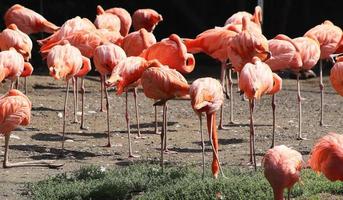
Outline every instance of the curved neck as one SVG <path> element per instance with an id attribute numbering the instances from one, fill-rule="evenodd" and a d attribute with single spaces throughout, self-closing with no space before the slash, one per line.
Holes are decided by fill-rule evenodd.
<path id="1" fill-rule="evenodd" d="M 24 65 L 24 69 L 21 75 L 19 76 L 24 77 L 26 77 L 31 75 L 33 71 L 33 67 L 32 66 L 29 62 L 25 62 Z"/>

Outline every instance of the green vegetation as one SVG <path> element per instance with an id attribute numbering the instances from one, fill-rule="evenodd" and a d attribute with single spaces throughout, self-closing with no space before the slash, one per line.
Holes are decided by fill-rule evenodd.
<path id="1" fill-rule="evenodd" d="M 264 177 L 262 171 L 254 172 L 246 169 L 242 170 L 237 168 L 225 170 L 226 178 L 221 177 L 217 180 L 212 179 L 210 173 L 206 174 L 206 178 L 203 180 L 200 173 L 194 168 L 190 167 L 172 166 L 166 168 L 162 175 L 159 165 L 136 164 L 123 168 L 117 168 L 105 170 L 101 167 L 93 166 L 86 167 L 72 173 L 66 173 L 35 183 L 29 184 L 29 190 L 31 191 L 33 199 L 48 199 L 52 200 L 63 199 L 90 199 L 94 200 L 119 199 L 170 199 L 174 200 L 181 199 L 232 199 L 241 200 L 256 199 L 272 199 L 272 191 L 270 185 Z M 302 177 L 302 183 L 296 185 L 292 191 L 291 196 L 297 199 L 320 199 L 320 193 L 328 193 L 334 195 L 343 195 L 343 182 L 330 182 L 322 176 L 314 173 L 310 170 L 303 170 Z"/>

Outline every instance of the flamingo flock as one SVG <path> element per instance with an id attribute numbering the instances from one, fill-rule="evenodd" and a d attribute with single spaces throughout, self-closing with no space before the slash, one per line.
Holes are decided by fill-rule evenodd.
<path id="1" fill-rule="evenodd" d="M 126 92 L 126 116 L 128 139 L 128 157 L 139 157 L 132 153 L 130 122 L 128 107 L 128 92 L 132 91 L 134 96 L 138 129 L 136 137 L 142 137 L 139 124 L 139 113 L 137 105 L 137 88 L 142 87 L 145 96 L 155 101 L 155 116 L 156 122 L 156 106 L 163 106 L 163 113 L 161 137 L 161 166 L 163 171 L 164 163 L 163 155 L 170 152 L 167 147 L 167 102 L 178 97 L 191 101 L 190 105 L 199 118 L 203 159 L 203 177 L 205 172 L 204 141 L 202 127 L 202 113 L 206 114 L 208 132 L 213 152 L 212 171 L 213 175 L 216 179 L 220 172 L 219 147 L 215 113 L 220 112 L 219 128 L 225 129 L 223 116 L 224 94 L 230 99 L 230 124 L 234 123 L 232 102 L 233 98 L 231 72 L 237 72 L 239 91 L 249 100 L 250 123 L 250 162 L 256 170 L 255 133 L 253 116 L 255 104 L 263 95 L 272 95 L 273 122 L 273 133 L 271 149 L 267 151 L 262 161 L 265 175 L 273 189 L 275 200 L 283 199 L 283 191 L 286 187 L 289 191 L 299 179 L 301 169 L 309 165 L 314 171 L 321 172 L 331 181 L 343 180 L 343 135 L 330 133 L 318 140 L 311 152 L 308 164 L 304 162 L 300 153 L 283 145 L 275 145 L 276 104 L 275 96 L 282 88 L 282 80 L 275 72 L 282 70 L 290 70 L 297 73 L 299 115 L 299 122 L 297 139 L 304 140 L 301 129 L 302 125 L 302 114 L 299 76 L 300 72 L 312 68 L 319 62 L 320 66 L 321 115 L 320 125 L 324 125 L 322 68 L 321 59 L 331 59 L 334 63 L 330 76 L 330 80 L 334 89 L 343 97 L 343 56 L 336 53 L 342 53 L 343 45 L 342 29 L 327 20 L 323 23 L 311 29 L 302 36 L 292 39 L 285 35 L 280 34 L 269 40 L 263 34 L 261 26 L 263 13 L 258 5 L 255 9 L 255 13 L 239 12 L 228 18 L 223 27 L 217 27 L 202 32 L 194 39 L 181 37 L 174 33 L 158 42 L 153 33 L 158 24 L 163 22 L 163 16 L 152 9 L 139 9 L 131 15 L 123 8 L 116 7 L 105 10 L 100 5 L 95 9 L 97 14 L 94 24 L 86 18 L 77 17 L 67 20 L 60 28 L 31 9 L 17 4 L 8 9 L 4 17 L 7 28 L 0 33 L 0 81 L 7 79 L 12 82 L 7 93 L 0 98 L 0 132 L 5 138 L 4 168 L 19 166 L 37 166 L 59 167 L 63 165 L 48 161 L 9 163 L 8 156 L 9 136 L 16 127 L 30 124 L 31 117 L 31 103 L 28 97 L 14 87 L 19 77 L 27 77 L 32 74 L 33 68 L 29 61 L 31 57 L 32 42 L 28 34 L 40 32 L 51 33 L 48 37 L 37 41 L 40 46 L 40 50 L 43 60 L 46 60 L 49 72 L 55 80 L 66 80 L 66 93 L 64 102 L 62 152 L 65 148 L 64 137 L 66 133 L 66 119 L 68 115 L 67 104 L 71 79 L 74 93 L 74 121 L 77 122 L 78 77 L 81 79 L 81 99 L 82 99 L 80 128 L 85 129 L 84 111 L 85 91 L 84 78 L 91 69 L 91 59 L 100 75 L 101 111 L 107 112 L 107 147 L 111 147 L 110 113 L 115 111 L 110 110 L 108 88 L 114 87 L 118 96 Z M 203 52 L 222 63 L 220 81 L 209 77 L 200 78 L 189 84 L 183 75 L 193 72 L 196 62 L 193 53 Z M 154 130 L 158 133 L 157 121 Z M 106 108 L 103 104 L 105 92 Z M 129 32 L 132 24 L 134 31 Z"/>

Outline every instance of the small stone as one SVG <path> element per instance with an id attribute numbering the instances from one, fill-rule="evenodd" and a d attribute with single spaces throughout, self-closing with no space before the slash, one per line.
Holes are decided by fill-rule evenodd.
<path id="1" fill-rule="evenodd" d="M 98 112 L 94 111 L 91 110 L 87 112 L 90 114 L 96 114 Z"/>
<path id="2" fill-rule="evenodd" d="M 16 139 L 20 139 L 21 138 L 13 134 L 12 135 L 11 133 L 10 138 Z"/>
<path id="3" fill-rule="evenodd" d="M 57 116 L 60 118 L 62 118 L 63 117 L 63 113 L 61 112 L 59 112 Z"/>
<path id="4" fill-rule="evenodd" d="M 71 142 L 71 143 L 75 141 L 72 141 L 74 140 L 68 139 L 64 141 L 67 142 Z"/>

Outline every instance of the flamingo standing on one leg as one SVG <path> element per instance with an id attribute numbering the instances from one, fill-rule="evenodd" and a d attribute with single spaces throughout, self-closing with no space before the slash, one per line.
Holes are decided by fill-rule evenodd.
<path id="1" fill-rule="evenodd" d="M 10 24 L 7 28 L 0 33 L 0 48 L 2 51 L 10 49 L 12 47 L 16 49 L 16 51 L 20 53 L 23 57 L 26 62 L 27 62 L 31 59 L 32 42 L 28 35 L 19 30 L 17 26 L 14 24 Z M 24 89 L 26 95 L 27 93 L 27 80 L 26 75 L 24 79 L 26 81 L 24 82 L 25 87 Z"/>
<path id="2" fill-rule="evenodd" d="M 183 97 L 189 94 L 189 86 L 185 78 L 177 71 L 173 69 L 169 69 L 168 67 L 150 67 L 143 72 L 141 79 L 141 83 L 143 87 L 144 93 L 147 97 L 159 101 L 155 105 L 159 104 L 163 104 L 163 123 L 161 137 L 161 163 L 162 171 L 164 168 L 164 162 L 163 155 L 165 150 L 167 151 L 166 145 L 167 125 L 167 101 L 176 97 Z"/>
<path id="3" fill-rule="evenodd" d="M 343 35 L 342 29 L 337 26 L 336 26 L 331 22 L 328 20 L 324 21 L 321 25 L 318 25 L 314 27 L 305 33 L 304 36 L 307 36 L 315 38 L 319 42 L 320 46 L 320 65 L 319 63 L 320 71 L 320 83 L 319 83 L 321 95 L 321 99 L 320 126 L 324 126 L 324 118 L 323 114 L 324 114 L 323 108 L 324 98 L 324 86 L 322 76 L 322 60 L 325 59 L 329 59 L 331 54 L 335 52 L 339 45 L 341 39 Z"/>
<path id="4" fill-rule="evenodd" d="M 200 130 L 202 143 L 203 172 L 202 176 L 204 177 L 204 152 L 205 148 L 204 144 L 202 128 L 202 112 L 205 112 L 207 117 L 207 122 L 208 132 L 210 137 L 211 143 L 213 146 L 213 151 L 212 172 L 214 177 L 217 178 L 219 171 L 219 164 L 218 149 L 219 145 L 218 143 L 217 128 L 215 122 L 216 117 L 215 116 L 217 111 L 219 110 L 224 99 L 222 86 L 221 86 L 220 82 L 212 78 L 201 78 L 196 80 L 191 84 L 189 92 L 192 100 L 191 103 L 193 109 L 199 117 L 200 123 Z"/>
<path id="5" fill-rule="evenodd" d="M 91 65 L 89 59 L 81 55 L 81 51 L 68 43 L 67 44 L 54 46 L 49 52 L 47 56 L 47 66 L 49 67 L 50 75 L 57 80 L 64 79 L 66 80 L 66 93 L 64 105 L 63 126 L 62 151 L 64 150 L 64 145 L 65 125 L 66 121 L 67 107 L 69 88 L 69 80 L 75 77 L 81 77 L 81 87 L 82 103 L 81 128 L 83 128 L 84 104 L 84 92 L 85 94 L 84 85 L 84 77 L 91 69 Z"/>
<path id="6" fill-rule="evenodd" d="M 119 62 L 121 60 L 126 58 L 126 55 L 123 49 L 115 44 L 109 43 L 110 44 L 105 44 L 97 47 L 95 50 L 93 59 L 95 66 L 97 70 L 100 74 L 101 83 L 101 106 L 100 110 L 103 111 L 103 101 L 102 92 L 105 87 L 106 108 L 107 112 L 107 124 L 108 138 L 108 142 L 107 146 L 109 147 L 111 146 L 110 137 L 110 129 L 109 116 L 110 112 L 109 109 L 110 109 L 108 97 L 108 92 L 106 87 L 105 86 L 105 82 L 107 75 L 111 74 L 111 73 L 113 69 Z"/>
<path id="7" fill-rule="evenodd" d="M 288 190 L 288 200 L 290 200 L 290 191 L 294 184 L 299 181 L 300 177 L 300 173 L 303 166 L 304 161 L 303 161 L 302 156 L 298 151 L 291 149 L 283 145 L 280 145 L 268 150 L 263 158 L 264 174 L 273 189 L 274 196 L 274 200 L 283 200 L 283 192 L 286 187 Z"/>
<path id="8" fill-rule="evenodd" d="M 12 131 L 16 128 L 21 125 L 25 126 L 29 124 L 31 120 L 31 112 L 32 104 L 30 100 L 24 94 L 17 90 L 11 88 L 4 96 L 0 97 L 0 134 L 5 136 L 5 152 L 4 157 L 3 168 L 17 167 L 22 166 L 43 166 L 48 167 L 55 168 L 63 166 L 63 164 L 54 164 L 53 160 L 28 161 L 24 162 L 10 163 L 8 160 L 8 154 L 10 135 Z"/>
<path id="9" fill-rule="evenodd" d="M 135 31 L 137 31 L 141 29 L 142 28 L 146 29 L 149 32 L 153 32 L 153 31 L 158 24 L 159 22 L 163 21 L 162 15 L 159 14 L 159 13 L 152 9 L 139 9 L 135 11 L 132 16 L 132 24 Z"/>
<path id="10" fill-rule="evenodd" d="M 292 40 L 292 39 L 285 35 L 281 34 L 280 34 L 268 41 L 269 49 L 271 51 L 271 55 L 272 55 L 270 59 L 266 60 L 266 62 L 273 72 L 289 69 L 293 71 L 299 72 L 299 69 L 300 71 L 302 64 L 303 66 L 299 48 L 297 46 Z M 275 94 L 273 94 L 272 98 L 273 120 L 273 124 L 272 141 L 271 148 L 273 148 L 275 144 L 275 107 L 276 109 L 275 100 Z"/>
<path id="11" fill-rule="evenodd" d="M 138 132 L 138 137 L 141 137 L 140 131 L 139 120 L 137 97 L 137 87 L 139 83 L 139 79 L 140 79 L 144 70 L 150 67 L 161 67 L 162 65 L 156 60 L 146 61 L 144 58 L 131 56 L 121 60 L 113 70 L 110 77 L 105 82 L 106 86 L 109 87 L 116 86 L 117 90 L 117 95 L 121 95 L 125 90 L 126 94 L 126 116 L 125 114 L 127 124 L 127 128 L 129 147 L 129 157 L 136 157 L 132 152 L 130 132 L 130 121 L 128 109 L 128 91 L 133 88 L 134 99 L 136 111 L 136 116 Z"/>
<path id="12" fill-rule="evenodd" d="M 29 34 L 41 32 L 53 33 L 59 29 L 59 27 L 45 19 L 44 17 L 34 11 L 23 6 L 18 4 L 16 4 L 7 10 L 4 16 L 5 25 L 8 26 L 13 23 L 17 25 L 20 30 L 27 34 Z"/>
<path id="13" fill-rule="evenodd" d="M 338 134 L 331 132 L 319 139 L 315 144 L 310 154 L 310 158 L 309 158 L 308 162 L 312 169 L 317 172 L 322 172 L 325 176 L 327 178 L 331 181 L 343 181 L 343 167 L 342 169 L 343 161 L 343 135 Z"/>
<path id="14" fill-rule="evenodd" d="M 254 57 L 252 63 L 247 63 L 242 69 L 240 74 L 239 87 L 241 90 L 249 100 L 250 116 L 250 162 L 254 164 L 255 171 L 256 169 L 256 164 L 255 141 L 255 134 L 253 118 L 253 113 L 254 109 L 255 101 L 256 100 L 260 99 L 262 95 L 267 94 L 274 94 L 281 90 L 282 84 L 282 80 L 277 74 L 273 73 L 268 65 L 262 62 L 258 57 Z"/>
<path id="15" fill-rule="evenodd" d="M 23 56 L 16 51 L 12 46 L 9 50 L 4 51 L 0 52 L 0 82 L 4 80 L 4 79 L 8 79 L 11 80 L 10 89 L 13 89 L 14 83 L 14 82 L 18 80 L 19 77 L 26 77 L 31 75 L 33 70 L 33 68 L 31 64 L 27 62 L 24 62 Z"/>
<path id="16" fill-rule="evenodd" d="M 296 71 L 307 70 L 313 68 L 318 61 L 320 56 L 320 47 L 318 42 L 315 38 L 307 37 L 300 37 L 293 39 L 294 44 L 298 47 L 300 55 L 301 55 L 302 63 L 301 69 Z M 299 82 L 300 73 L 298 73 L 297 76 L 297 83 L 298 97 L 299 109 L 298 134 L 297 139 L 299 140 L 303 140 L 307 138 L 302 137 L 302 113 L 301 102 L 303 99 L 300 94 L 300 80 Z"/>

